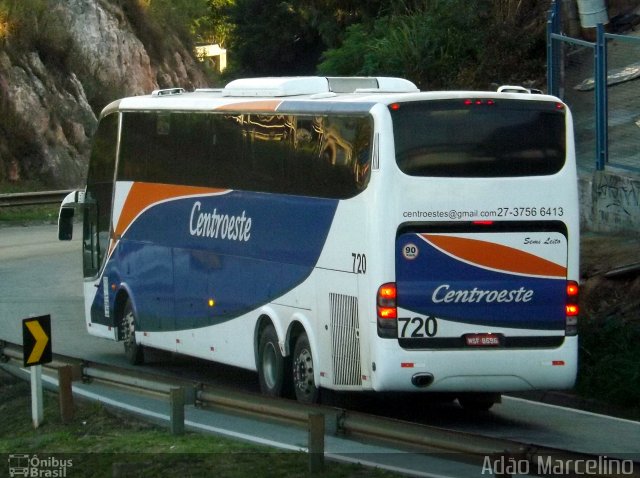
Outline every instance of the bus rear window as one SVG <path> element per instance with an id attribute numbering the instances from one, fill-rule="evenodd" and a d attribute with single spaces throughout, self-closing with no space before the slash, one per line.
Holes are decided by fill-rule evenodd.
<path id="1" fill-rule="evenodd" d="M 464 177 L 502 177 L 548 175 L 558 172 L 564 166 L 566 149 L 565 140 L 565 108 L 557 108 L 556 103 L 544 101 L 487 99 L 479 100 L 454 99 L 396 104 L 390 109 L 393 121 L 396 158 L 399 169 L 410 176 Z"/>

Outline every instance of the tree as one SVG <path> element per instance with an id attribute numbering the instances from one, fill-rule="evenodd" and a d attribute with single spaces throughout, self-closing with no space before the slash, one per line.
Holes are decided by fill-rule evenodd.
<path id="1" fill-rule="evenodd" d="M 235 0 L 208 0 L 209 15 L 206 18 L 197 20 L 203 30 L 208 29 L 207 33 L 199 35 L 204 39 L 202 41 L 208 43 L 216 43 L 224 47 L 228 46 L 231 36 L 233 35 L 234 27 L 232 20 L 233 9 L 235 8 Z"/>
<path id="2" fill-rule="evenodd" d="M 382 75 L 406 77 L 422 88 L 451 88 L 457 86 L 459 75 L 464 67 L 476 62 L 478 54 L 479 32 L 477 0 L 435 0 L 420 2 L 416 0 L 410 4 L 406 2 L 396 2 L 388 14 L 377 18 L 371 22 L 352 25 L 347 30 L 344 42 L 339 48 L 330 49 L 324 53 L 318 69 L 322 74 L 357 75 Z"/>
<path id="3" fill-rule="evenodd" d="M 324 46 L 317 31 L 308 24 L 292 2 L 277 0 L 236 0 L 235 8 L 231 10 L 231 21 L 234 25 L 234 32 L 229 47 L 231 52 L 229 61 L 231 75 L 243 75 L 276 76 L 314 74 L 319 58 Z"/>

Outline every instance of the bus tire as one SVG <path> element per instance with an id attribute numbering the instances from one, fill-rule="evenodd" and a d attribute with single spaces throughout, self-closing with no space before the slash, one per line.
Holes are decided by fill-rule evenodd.
<path id="1" fill-rule="evenodd" d="M 499 403 L 501 400 L 500 394 L 496 393 L 471 393 L 458 396 L 458 401 L 463 409 L 474 412 L 481 412 L 488 411 L 495 403 Z"/>
<path id="2" fill-rule="evenodd" d="M 269 396 L 278 397 L 286 396 L 290 387 L 290 383 L 288 371 L 288 359 L 282 356 L 278 343 L 278 336 L 272 324 L 270 324 L 265 327 L 260 336 L 258 351 L 258 373 L 260 388 L 262 393 Z"/>
<path id="3" fill-rule="evenodd" d="M 129 363 L 133 365 L 139 365 L 144 363 L 144 350 L 142 345 L 138 344 L 135 337 L 136 322 L 137 322 L 131 301 L 128 298 L 124 308 L 123 316 L 121 324 L 124 347 L 125 354 Z"/>
<path id="4" fill-rule="evenodd" d="M 300 402 L 305 403 L 314 403 L 318 402 L 319 396 L 319 390 L 315 383 L 313 358 L 308 338 L 306 334 L 302 333 L 297 339 L 295 344 L 293 358 L 293 382 L 296 399 Z"/>

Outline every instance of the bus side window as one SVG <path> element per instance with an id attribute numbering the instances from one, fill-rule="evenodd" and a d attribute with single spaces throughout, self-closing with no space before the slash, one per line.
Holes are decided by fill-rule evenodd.
<path id="1" fill-rule="evenodd" d="M 289 162 L 290 182 L 290 190 L 292 194 L 311 195 L 322 196 L 321 187 L 317 186 L 318 177 L 315 169 L 320 157 L 320 145 L 323 127 L 323 117 L 298 117 L 295 133 L 294 146 L 294 150 Z"/>
<path id="2" fill-rule="evenodd" d="M 108 244 L 110 228 L 114 172 L 116 157 L 118 114 L 112 114 L 101 119 L 94 140 L 91 155 L 83 213 L 84 217 L 83 226 L 83 268 L 85 277 L 94 277 L 98 272 L 105 257 L 105 252 Z"/>

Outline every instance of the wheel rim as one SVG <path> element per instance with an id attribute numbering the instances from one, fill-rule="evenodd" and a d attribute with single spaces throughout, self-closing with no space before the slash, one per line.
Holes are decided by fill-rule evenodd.
<path id="1" fill-rule="evenodd" d="M 296 389 L 300 391 L 303 395 L 308 396 L 312 394 L 315 387 L 312 356 L 309 350 L 305 348 L 306 349 L 301 350 L 296 358 L 294 366 L 294 376 Z"/>
<path id="2" fill-rule="evenodd" d="M 262 357 L 262 365 L 263 375 L 265 383 L 269 389 L 273 389 L 275 387 L 277 379 L 277 360 L 275 346 L 271 343 L 267 343 L 265 346 Z"/>

